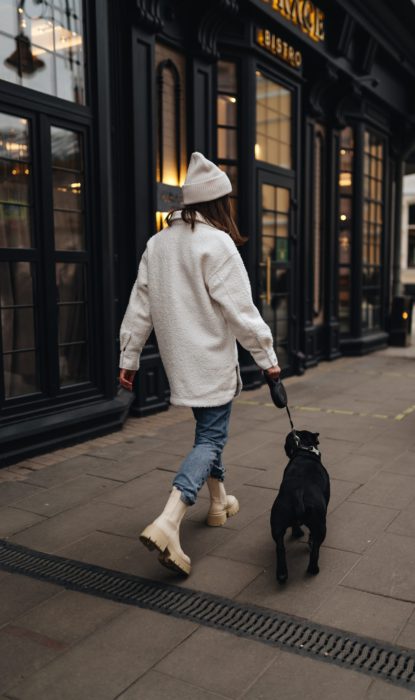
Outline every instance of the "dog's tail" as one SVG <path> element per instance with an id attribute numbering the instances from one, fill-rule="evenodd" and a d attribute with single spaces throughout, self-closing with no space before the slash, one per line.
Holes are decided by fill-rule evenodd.
<path id="1" fill-rule="evenodd" d="M 296 519 L 301 521 L 305 513 L 304 498 L 304 488 L 299 488 L 294 490 L 293 497 L 293 507 Z"/>

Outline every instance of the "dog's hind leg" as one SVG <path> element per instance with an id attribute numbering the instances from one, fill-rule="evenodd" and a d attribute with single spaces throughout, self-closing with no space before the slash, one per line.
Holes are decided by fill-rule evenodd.
<path id="1" fill-rule="evenodd" d="M 326 525 L 320 526 L 317 532 L 313 531 L 310 535 L 310 555 L 309 564 L 307 570 L 308 574 L 317 575 L 319 572 L 319 568 L 318 564 L 320 547 L 325 538 L 326 534 Z"/>
<path id="2" fill-rule="evenodd" d="M 279 583 L 285 583 L 288 577 L 288 573 L 286 561 L 286 555 L 284 543 L 284 536 L 285 532 L 278 535 L 276 541 L 276 552 L 277 558 L 276 577 Z"/>

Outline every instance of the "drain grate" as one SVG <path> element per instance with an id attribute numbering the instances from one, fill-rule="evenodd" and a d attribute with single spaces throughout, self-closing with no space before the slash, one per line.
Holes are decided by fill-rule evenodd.
<path id="1" fill-rule="evenodd" d="M 182 618 L 290 651 L 355 670 L 404 687 L 415 692 L 415 654 L 409 650 L 370 639 L 266 609 L 240 603 L 214 595 L 149 580 L 77 561 L 35 551 L 0 539 L 0 569 L 36 578 L 63 586 L 70 589 Z"/>

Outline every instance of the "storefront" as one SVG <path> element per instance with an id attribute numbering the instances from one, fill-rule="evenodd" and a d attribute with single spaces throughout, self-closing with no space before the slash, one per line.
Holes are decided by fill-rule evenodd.
<path id="1" fill-rule="evenodd" d="M 251 280 L 254 298 L 273 333 L 278 356 L 285 373 L 301 372 L 323 360 L 384 348 L 388 341 L 388 320 L 401 221 L 401 198 L 404 161 L 413 153 L 414 129 L 411 113 L 415 75 L 415 51 L 411 30 L 415 25 L 415 6 L 405 0 L 393 11 L 385 1 L 328 0 L 217 0 L 210 2 L 132 0 L 83 3 L 79 0 L 3 0 L 0 4 L 0 298 L 2 320 L 0 390 L 0 444 L 4 461 L 68 441 L 111 430 L 120 425 L 129 411 L 137 415 L 168 408 L 169 389 L 153 335 L 144 350 L 134 401 L 117 387 L 118 330 L 146 241 L 162 226 L 164 212 L 180 205 L 180 190 L 190 153 L 198 149 L 225 169 L 233 183 L 234 210 L 242 233 L 250 238 L 241 251 Z M 240 362 L 246 389 L 261 384 L 261 373 L 241 347 Z"/>

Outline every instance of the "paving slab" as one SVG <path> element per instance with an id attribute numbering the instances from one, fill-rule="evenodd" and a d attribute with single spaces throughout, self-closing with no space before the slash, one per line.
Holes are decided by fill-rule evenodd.
<path id="1" fill-rule="evenodd" d="M 11 507 L 0 508 L 0 537 L 7 537 L 23 530 L 37 523 L 42 522 L 45 518 L 38 515 Z"/>
<path id="2" fill-rule="evenodd" d="M 110 504 L 92 502 L 60 513 L 22 531 L 10 537 L 11 541 L 45 552 L 54 552 L 80 539 L 114 521 L 114 519 L 120 517 L 120 508 L 116 508 Z"/>
<path id="3" fill-rule="evenodd" d="M 257 566 L 266 567 L 270 565 L 275 559 L 275 545 L 271 536 L 269 520 L 269 512 L 265 512 L 253 521 L 248 527 L 234 533 L 228 541 L 211 550 L 212 554 L 232 560 L 243 562 Z"/>
<path id="4" fill-rule="evenodd" d="M 383 468 L 383 471 L 398 474 L 406 475 L 411 477 L 415 477 L 415 454 L 413 450 L 408 450 L 400 454 L 398 457 L 390 459 Z"/>
<path id="5" fill-rule="evenodd" d="M 345 586 L 382 595 L 400 600 L 415 602 L 415 552 L 414 541 L 411 537 L 401 536 L 385 532 L 365 554 L 351 571 L 347 574 L 342 582 Z"/>
<path id="6" fill-rule="evenodd" d="M 337 586 L 334 592 L 327 597 L 311 618 L 317 622 L 365 636 L 393 643 L 414 612 L 414 604 L 391 599 L 357 590 Z"/>
<path id="7" fill-rule="evenodd" d="M 226 559 L 212 555 L 207 555 L 194 567 L 194 571 L 190 577 L 180 580 L 177 584 L 183 587 L 215 594 L 229 598 L 234 598 L 263 572 L 262 567 Z"/>
<path id="8" fill-rule="evenodd" d="M 387 472 L 380 472 L 349 496 L 349 500 L 362 503 L 387 507 L 398 510 L 403 509 L 415 500 L 415 477 L 406 476 L 398 474 L 391 474 Z"/>
<path id="9" fill-rule="evenodd" d="M 359 556 L 353 553 L 322 547 L 319 560 L 320 572 L 317 576 L 310 576 L 306 571 L 308 565 L 309 553 L 308 547 L 305 543 L 287 540 L 287 554 L 288 580 L 286 584 L 281 585 L 276 581 L 275 570 L 275 555 L 272 566 L 267 566 L 262 574 L 260 575 L 237 596 L 237 600 L 242 602 L 256 604 L 276 610 L 306 618 L 311 616 L 329 596 L 335 594 L 336 589 L 347 573 L 351 571 L 359 560 Z"/>
<path id="10" fill-rule="evenodd" d="M 221 694 L 213 693 L 179 679 L 169 676 L 158 671 L 149 671 L 137 681 L 126 691 L 118 696 L 117 700 L 179 700 L 216 700 L 230 697 Z"/>
<path id="11" fill-rule="evenodd" d="M 114 460 L 124 460 L 127 458 L 136 456 L 145 452 L 145 451 L 157 449 L 166 443 L 166 438 L 140 436 L 129 440 L 125 440 L 117 444 L 103 447 L 93 447 L 87 450 L 86 454 L 95 456 L 103 459 Z M 167 432 L 167 428 L 164 432 Z"/>
<path id="12" fill-rule="evenodd" d="M 393 533 L 404 536 L 415 537 L 415 504 L 411 503 L 408 507 L 402 510 L 399 514 L 392 522 L 387 529 L 387 531 Z"/>
<path id="13" fill-rule="evenodd" d="M 79 700 L 84 697 L 90 700 L 112 700 L 127 688 L 158 661 L 163 656 L 194 632 L 196 626 L 192 623 L 145 610 L 131 608 L 54 660 L 45 668 L 31 675 L 24 681 L 15 685 L 8 693 L 10 697 L 25 700 Z"/>
<path id="14" fill-rule="evenodd" d="M 14 504 L 34 494 L 39 494 L 43 489 L 37 486 L 21 481 L 9 481 L 0 483 L 0 507 Z"/>
<path id="15" fill-rule="evenodd" d="M 0 629 L 0 655 L 1 659 L 0 692 L 5 692 L 13 685 L 40 669 L 66 649 L 66 645 L 48 637 L 37 635 L 15 625 L 8 625 Z"/>
<path id="16" fill-rule="evenodd" d="M 275 660 L 242 697 L 246 700 L 276 700 L 279 696 L 285 700 L 298 700 L 302 698 L 309 700 L 363 700 L 371 682 L 369 677 L 350 670 L 343 669 L 337 666 L 283 652 L 279 652 Z"/>
<path id="17" fill-rule="evenodd" d="M 46 489 L 43 488 L 40 493 L 36 493 L 20 500 L 16 506 L 17 508 L 50 517 L 99 496 L 103 496 L 105 492 L 113 490 L 116 485 L 112 480 L 104 479 L 92 476 L 84 475 L 50 488 Z"/>
<path id="18" fill-rule="evenodd" d="M 220 631 L 209 628 L 200 628 L 156 665 L 155 670 L 191 683 L 204 689 L 224 695 L 231 698 L 239 698 L 243 692 L 267 667 L 279 652 L 268 646 L 264 645 Z"/>
<path id="19" fill-rule="evenodd" d="M 414 693 L 404 688 L 393 686 L 385 682 L 375 680 L 371 685 L 365 698 L 365 700 L 413 700 L 414 696 Z"/>
<path id="20" fill-rule="evenodd" d="M 240 506 L 240 511 L 234 516 L 228 519 L 224 528 L 232 530 L 240 530 L 245 528 L 260 515 L 265 512 L 269 514 L 274 500 L 277 494 L 277 490 L 251 485 L 240 485 L 229 489 L 229 493 L 233 493 L 238 499 Z M 189 519 L 202 525 L 205 521 L 209 503 L 207 500 L 206 507 L 204 503 L 193 512 L 190 512 Z"/>
<path id="21" fill-rule="evenodd" d="M 139 548 L 139 542 L 137 537 L 136 539 L 100 532 L 94 532 L 79 540 L 57 551 L 60 556 L 77 560 L 108 568 L 114 568 L 117 561 L 127 555 L 132 554 L 136 555 Z"/>
<path id="22" fill-rule="evenodd" d="M 74 591 L 60 590 L 57 594 L 41 602 L 22 614 L 15 618 L 15 624 L 22 628 L 36 632 L 40 635 L 49 636 L 63 643 L 72 644 L 87 636 L 96 629 L 122 613 L 126 610 L 126 606 L 116 602 L 88 595 Z"/>
<path id="23" fill-rule="evenodd" d="M 360 488 L 360 484 L 353 482 L 330 478 L 330 483 L 330 499 L 327 510 L 329 514 L 331 513 L 355 492 Z"/>
<path id="24" fill-rule="evenodd" d="M 115 488 L 95 500 L 122 506 L 134 508 L 138 507 L 147 502 L 151 499 L 154 505 L 155 511 L 161 511 L 168 499 L 172 483 L 172 473 L 162 470 L 156 469 L 152 471 Z"/>
<path id="25" fill-rule="evenodd" d="M 15 574 L 8 574 L 0 579 L 0 625 L 9 623 L 24 612 L 39 604 L 41 602 L 59 593 L 61 589 L 55 585 Z"/>
<path id="26" fill-rule="evenodd" d="M 346 455 L 338 460 L 331 460 L 327 464 L 326 468 L 328 468 L 331 478 L 336 478 L 345 481 L 350 481 L 359 484 L 363 484 L 380 471 L 383 467 L 382 462 L 377 458 L 364 455 L 356 455 L 350 452 Z"/>
<path id="27" fill-rule="evenodd" d="M 373 544 L 376 539 L 398 515 L 400 511 L 346 500 L 330 513 L 327 520 L 327 534 L 325 542 L 326 546 L 358 553 L 362 553 Z"/>

